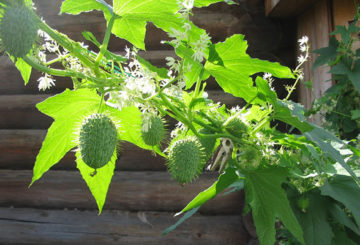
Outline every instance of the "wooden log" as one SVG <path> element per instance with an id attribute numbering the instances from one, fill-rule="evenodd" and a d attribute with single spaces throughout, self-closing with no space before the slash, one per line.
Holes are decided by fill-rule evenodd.
<path id="1" fill-rule="evenodd" d="M 15 170 L 26 169 L 32 169 L 43 140 L 46 134 L 46 130 L 0 130 L 0 169 L 11 169 Z M 166 169 L 164 160 L 161 156 L 156 157 L 149 151 L 144 150 L 132 144 L 125 142 L 121 144 L 121 148 L 117 162 L 116 169 L 124 171 L 144 171 L 148 170 L 153 171 L 161 171 Z M 74 152 L 70 151 L 59 163 L 55 165 L 52 169 L 62 170 L 75 169 L 76 167 Z"/>
<path id="2" fill-rule="evenodd" d="M 106 203 L 104 209 L 111 209 L 137 211 L 164 211 L 175 212 L 179 211 L 200 192 L 212 185 L 216 179 L 218 174 L 213 172 L 208 172 L 203 174 L 195 181 L 182 187 L 175 181 L 171 179 L 170 175 L 166 172 L 115 172 L 109 190 Z M 45 208 L 65 208 L 96 209 L 96 203 L 90 193 L 84 181 L 81 177 L 78 171 L 49 171 L 39 180 L 33 184 L 31 188 L 27 188 L 32 178 L 32 171 L 24 170 L 0 170 L 0 206 L 28 207 Z M 241 213 L 244 201 L 244 197 L 243 192 L 234 192 L 227 195 L 220 195 L 203 206 L 200 211 L 204 213 L 228 214 Z"/>
<path id="3" fill-rule="evenodd" d="M 195 215 L 181 225 L 171 233 L 165 236 L 161 236 L 162 231 L 174 223 L 175 220 L 170 213 L 144 212 L 133 213 L 118 211 L 104 211 L 99 217 L 95 211 L 42 210 L 32 209 L 0 208 L 0 244 L 7 244 L 122 244 L 136 245 L 141 244 L 155 245 L 162 244 L 185 245 L 189 244 L 206 245 L 229 244 L 244 245 L 248 243 L 249 238 L 242 225 L 241 216 L 237 215 L 225 216 L 213 216 Z"/>
<path id="4" fill-rule="evenodd" d="M 26 95 L 0 95 L 0 115 L 6 115 L 6 117 L 0 117 L 0 129 L 44 129 L 48 128 L 53 120 L 40 112 L 35 108 L 36 104 L 44 100 L 51 95 L 45 94 L 41 94 L 35 95 L 30 94 Z M 208 91 L 209 98 L 214 100 L 216 102 L 220 102 L 224 103 L 229 107 L 231 107 L 243 103 L 242 99 L 234 97 L 230 94 L 224 93 L 220 91 Z"/>

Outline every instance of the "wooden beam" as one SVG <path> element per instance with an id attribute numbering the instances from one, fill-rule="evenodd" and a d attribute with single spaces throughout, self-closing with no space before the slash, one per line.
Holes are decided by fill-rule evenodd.
<path id="1" fill-rule="evenodd" d="M 242 224 L 242 220 L 240 215 L 223 216 L 211 216 L 195 215 L 181 225 L 171 233 L 165 236 L 160 235 L 165 229 L 175 223 L 176 219 L 173 218 L 171 213 L 143 212 L 104 211 L 99 217 L 96 211 L 43 210 L 32 209 L 0 208 L 0 244 L 7 244 L 114 244 L 118 244 L 137 245 L 141 244 L 154 245 L 161 244 L 184 245 L 190 244 L 203 245 L 210 245 L 225 244 L 229 245 L 248 244 L 249 237 Z"/>
<path id="2" fill-rule="evenodd" d="M 171 177 L 169 173 L 165 172 L 143 171 L 141 172 L 115 172 L 109 190 L 106 203 L 104 208 L 109 209 L 139 211 L 157 211 L 178 212 L 200 192 L 208 188 L 216 179 L 218 174 L 213 172 L 204 173 L 195 181 L 182 187 L 175 181 Z M 31 188 L 28 187 L 32 177 L 32 171 L 24 170 L 0 170 L 0 207 L 10 207 L 8 206 L 20 207 L 60 209 L 67 208 L 90 209 L 96 209 L 96 203 L 78 171 L 49 171 L 39 180 L 33 184 Z M 205 213 L 222 214 L 230 214 L 241 213 L 244 203 L 244 197 L 243 192 L 235 192 L 225 196 L 220 195 L 206 204 L 201 208 L 201 212 Z"/>
<path id="3" fill-rule="evenodd" d="M 267 16 L 273 17 L 288 18 L 295 17 L 311 6 L 317 2 L 317 0 L 265 0 L 265 12 Z"/>
<path id="4" fill-rule="evenodd" d="M 329 40 L 329 34 L 332 29 L 331 19 L 330 17 L 331 13 L 330 11 L 331 7 L 328 0 L 322 0 L 302 14 L 298 16 L 297 21 L 297 38 L 299 39 L 305 35 L 309 38 L 310 51 L 322 48 L 328 46 Z M 312 81 L 312 90 L 308 88 L 301 82 L 299 86 L 299 101 L 308 109 L 310 108 L 314 99 L 322 96 L 331 85 L 331 82 L 325 82 L 331 79 L 331 74 L 327 72 L 329 71 L 328 67 L 323 66 L 313 70 L 312 67 L 318 55 L 314 53 L 310 53 L 310 60 L 304 64 L 303 70 L 305 75 L 304 77 L 304 81 Z M 320 118 L 313 118 L 312 121 L 320 124 Z"/>
<path id="5" fill-rule="evenodd" d="M 0 159 L 0 169 L 11 169 L 15 170 L 32 169 L 34 165 L 36 157 L 40 149 L 43 140 L 46 134 L 46 130 L 0 130 L 0 150 L 1 154 Z M 162 171 L 166 169 L 165 160 L 159 156 L 155 157 L 152 152 L 144 150 L 130 143 L 123 142 L 121 145 L 117 162 L 116 169 L 124 171 Z M 51 169 L 59 170 L 72 170 L 76 169 L 75 156 L 75 152 L 71 151 L 66 154 L 64 158 Z"/>

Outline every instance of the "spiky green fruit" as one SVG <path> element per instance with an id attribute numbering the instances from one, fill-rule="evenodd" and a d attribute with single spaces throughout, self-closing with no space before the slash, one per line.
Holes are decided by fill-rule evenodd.
<path id="1" fill-rule="evenodd" d="M 4 13 L 0 23 L 0 35 L 2 48 L 12 56 L 17 57 L 23 57 L 29 53 L 36 41 L 37 35 L 38 27 L 34 18 L 34 14 L 32 10 L 28 7 L 24 5 L 18 5 L 5 7 Z"/>
<path id="2" fill-rule="evenodd" d="M 200 137 L 202 136 L 198 137 L 198 138 L 201 144 L 205 151 L 206 159 L 206 161 L 212 156 L 214 148 L 216 142 L 216 138 L 204 137 Z M 200 134 L 211 134 L 214 133 L 205 128 L 204 128 L 199 131 Z"/>
<path id="3" fill-rule="evenodd" d="M 240 118 L 236 117 L 231 117 L 227 123 L 226 122 L 225 128 L 227 131 L 228 132 L 234 136 L 237 137 L 241 138 L 247 133 L 248 129 L 246 125 Z"/>
<path id="4" fill-rule="evenodd" d="M 80 130 L 79 145 L 82 160 L 90 167 L 95 169 L 100 168 L 107 164 L 110 161 L 116 147 L 117 139 L 117 132 L 116 128 L 114 124 L 110 118 L 103 114 L 92 114 L 84 120 Z"/>
<path id="5" fill-rule="evenodd" d="M 246 170 L 254 170 L 258 168 L 260 166 L 262 155 L 260 150 L 254 146 L 248 145 L 244 146 L 242 146 L 239 150 L 238 148 L 239 153 L 237 157 L 238 162 L 240 163 L 240 167 Z"/>
<path id="6" fill-rule="evenodd" d="M 158 116 L 154 115 L 148 119 L 144 120 L 141 134 L 142 138 L 147 145 L 154 146 L 160 144 L 163 139 L 164 139 L 165 135 L 165 128 L 163 120 Z M 144 128 L 144 123 L 145 123 L 149 124 L 145 127 Z"/>
<path id="7" fill-rule="evenodd" d="M 169 149 L 167 165 L 170 173 L 174 179 L 178 181 L 181 184 L 185 184 L 190 182 L 196 178 L 201 172 L 205 164 L 205 154 L 200 142 L 194 137 L 185 137 L 187 138 L 177 140 L 173 143 L 171 145 L 170 149 Z"/>

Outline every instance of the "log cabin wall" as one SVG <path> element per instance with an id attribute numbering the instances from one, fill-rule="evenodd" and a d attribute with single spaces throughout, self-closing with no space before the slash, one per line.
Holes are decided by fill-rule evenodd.
<path id="1" fill-rule="evenodd" d="M 28 189 L 36 156 L 52 120 L 36 110 L 35 105 L 52 95 L 71 87 L 71 80 L 57 77 L 56 86 L 44 92 L 39 92 L 37 86 L 38 72 L 33 72 L 29 84 L 25 87 L 17 70 L 6 56 L 1 56 L 0 61 L 0 235 L 0 244 L 177 244 L 256 244 L 256 234 L 249 215 L 243 218 L 241 214 L 244 203 L 244 193 L 238 192 L 225 196 L 221 195 L 201 208 L 200 212 L 167 236 L 160 236 L 161 232 L 176 221 L 173 217 L 174 213 L 180 210 L 199 192 L 209 187 L 217 177 L 217 173 L 205 173 L 194 183 L 181 187 L 165 171 L 164 160 L 129 144 L 125 144 L 120 154 L 103 213 L 98 217 L 95 202 L 76 168 L 73 153 L 68 154 L 36 183 Z M 293 61 L 293 45 L 295 37 L 291 23 L 265 18 L 263 0 L 239 0 L 237 7 L 220 4 L 204 9 L 195 11 L 194 22 L 209 32 L 213 41 L 222 41 L 233 33 L 244 33 L 249 43 L 249 52 L 251 56 L 280 62 L 286 65 L 291 65 Z M 94 12 L 74 16 L 58 14 L 62 0 L 34 0 L 38 13 L 43 16 L 49 25 L 78 41 L 84 41 L 80 32 L 86 30 L 91 31 L 101 40 L 106 29 L 102 14 Z M 175 54 L 166 46 L 159 43 L 167 38 L 166 34 L 149 24 L 146 40 L 147 53 L 141 54 L 155 65 L 164 65 L 164 58 Z M 229 105 L 237 105 L 240 100 L 220 91 L 214 81 L 209 81 L 209 95 L 216 101 L 220 101 Z M 110 51 L 122 51 L 127 43 L 114 37 L 110 43 Z"/>
<path id="2" fill-rule="evenodd" d="M 310 51 L 328 46 L 329 40 L 329 33 L 333 31 L 337 25 L 348 25 L 350 21 L 354 19 L 355 11 L 354 0 L 306 0 L 302 1 L 292 0 L 265 0 L 266 14 L 270 17 L 292 20 L 296 18 L 297 24 L 297 40 L 305 35 L 309 37 Z M 311 69 L 318 54 L 311 53 L 310 61 L 304 65 L 304 81 L 311 81 L 313 88 L 309 89 L 302 82 L 299 86 L 298 93 L 298 99 L 306 108 L 310 108 L 314 99 L 322 96 L 328 88 L 332 86 L 331 77 L 328 67 L 323 66 L 316 69 Z M 311 119 L 315 123 L 322 124 L 319 116 Z M 360 43 L 355 43 L 354 48 L 360 48 Z"/>

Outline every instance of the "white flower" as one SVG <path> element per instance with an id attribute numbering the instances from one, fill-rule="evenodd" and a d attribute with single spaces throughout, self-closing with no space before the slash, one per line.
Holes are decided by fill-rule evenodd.
<path id="1" fill-rule="evenodd" d="M 309 39 L 307 36 L 303 36 L 302 38 L 297 41 L 301 44 L 299 45 L 306 45 L 308 43 Z"/>
<path id="2" fill-rule="evenodd" d="M 54 80 L 50 75 L 46 74 L 44 76 L 39 78 L 38 81 L 39 82 L 38 87 L 40 91 L 43 90 L 43 91 L 50 88 L 50 87 L 55 85 Z"/>
<path id="3" fill-rule="evenodd" d="M 272 78 L 272 74 L 270 73 L 265 73 L 263 76 L 264 81 L 265 80 L 269 80 L 268 79 Z"/>
<path id="4" fill-rule="evenodd" d="M 187 32 L 191 30 L 191 26 L 190 23 L 186 22 L 185 22 L 183 26 L 183 27 L 185 30 Z"/>
<path id="5" fill-rule="evenodd" d="M 300 55 L 298 58 L 298 62 L 300 63 L 304 63 L 307 59 L 307 56 Z"/>
<path id="6" fill-rule="evenodd" d="M 195 60 L 202 62 L 205 55 L 205 51 L 208 46 L 210 39 L 210 37 L 206 34 L 202 34 L 199 40 L 193 43 L 191 43 L 192 47 L 194 51 L 194 53 L 192 57 Z"/>
<path id="7" fill-rule="evenodd" d="M 183 3 L 184 8 L 187 10 L 191 10 L 194 6 L 194 0 L 184 0 Z"/>
<path id="8" fill-rule="evenodd" d="M 300 51 L 302 52 L 306 52 L 307 48 L 307 46 L 305 45 L 300 45 Z"/>

